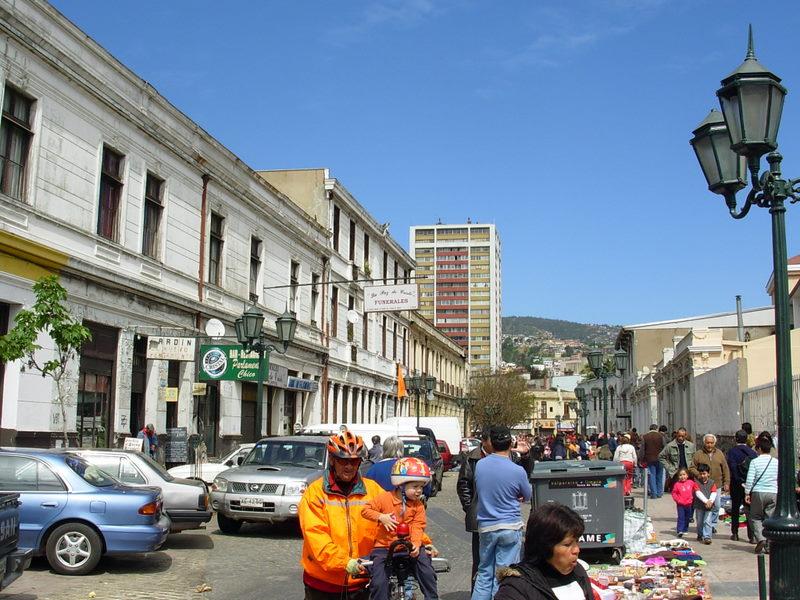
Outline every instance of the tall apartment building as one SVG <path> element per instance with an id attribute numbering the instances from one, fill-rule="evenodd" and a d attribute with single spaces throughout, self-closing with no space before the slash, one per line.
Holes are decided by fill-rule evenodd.
<path id="1" fill-rule="evenodd" d="M 416 274 L 420 292 L 420 313 L 467 351 L 472 370 L 498 369 L 501 359 L 501 251 L 500 240 L 495 225 L 468 223 L 459 225 L 443 224 L 411 227 L 409 247 L 417 265 Z"/>

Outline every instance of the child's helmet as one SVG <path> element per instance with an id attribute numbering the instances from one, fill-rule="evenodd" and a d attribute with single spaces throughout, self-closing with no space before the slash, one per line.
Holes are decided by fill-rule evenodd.
<path id="1" fill-rule="evenodd" d="M 333 435 L 329 439 L 327 445 L 328 452 L 333 456 L 345 459 L 351 459 L 360 458 L 364 446 L 362 438 L 345 429 L 342 433 Z"/>
<path id="2" fill-rule="evenodd" d="M 392 467 L 391 474 L 391 482 L 393 486 L 399 486 L 411 482 L 417 482 L 428 483 L 431 479 L 431 472 L 429 467 L 423 460 L 412 457 L 404 457 L 397 460 Z"/>

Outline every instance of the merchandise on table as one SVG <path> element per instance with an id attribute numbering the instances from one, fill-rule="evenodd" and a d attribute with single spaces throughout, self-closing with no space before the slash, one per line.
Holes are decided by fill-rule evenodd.
<path id="1" fill-rule="evenodd" d="M 592 566 L 589 570 L 589 575 L 601 600 L 689 600 L 700 599 L 707 600 L 711 598 L 703 570 L 706 564 L 701 555 L 695 553 L 684 540 L 671 540 L 660 544 L 650 544 L 641 552 L 628 554 L 619 565 L 602 565 Z"/>

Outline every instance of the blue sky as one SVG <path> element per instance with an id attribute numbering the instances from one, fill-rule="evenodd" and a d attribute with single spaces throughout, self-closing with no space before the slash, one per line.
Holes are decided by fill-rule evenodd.
<path id="1" fill-rule="evenodd" d="M 786 176 L 800 176 L 800 104 L 792 92 L 800 89 L 800 63 L 795 44 L 800 18 L 796 3 L 693 0 L 474 1 L 394 0 L 323 2 L 57 0 L 54 6 L 252 167 L 260 169 L 327 167 L 407 247 L 409 225 L 436 222 L 488 221 L 498 224 L 503 244 L 503 315 L 538 315 L 586 322 L 631 323 L 733 310 L 735 294 L 742 294 L 745 308 L 769 304 L 764 288 L 772 269 L 769 213 L 757 209 L 741 222 L 728 217 L 721 197 L 709 193 L 688 142 L 694 128 L 715 105 L 719 81 L 743 62 L 748 22 L 753 22 L 757 58 L 782 78 L 789 90 L 779 137 Z M 788 253 L 800 254 L 800 205 L 787 211 Z"/>

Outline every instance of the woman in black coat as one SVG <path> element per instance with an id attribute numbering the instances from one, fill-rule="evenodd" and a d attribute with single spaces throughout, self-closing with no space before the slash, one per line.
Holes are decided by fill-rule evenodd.
<path id="1" fill-rule="evenodd" d="M 594 596 L 586 571 L 578 561 L 579 549 L 578 541 L 584 530 L 583 520 L 574 510 L 560 504 L 548 503 L 533 510 L 527 524 L 524 551 L 524 559 L 521 563 L 498 569 L 499 589 L 493 600 L 593 600 Z"/>

